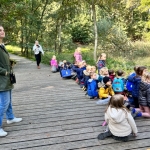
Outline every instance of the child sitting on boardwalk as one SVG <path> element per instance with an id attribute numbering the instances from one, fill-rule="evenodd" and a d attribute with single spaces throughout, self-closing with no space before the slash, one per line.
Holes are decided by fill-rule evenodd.
<path id="1" fill-rule="evenodd" d="M 109 75 L 108 68 L 106 67 L 104 67 L 100 70 L 99 75 L 97 81 L 98 79 L 98 86 L 99 88 L 103 86 L 104 86 L 103 79 L 105 76 L 109 77 Z"/>
<path id="2" fill-rule="evenodd" d="M 105 53 L 102 53 L 98 59 L 97 63 L 98 75 L 100 73 L 100 69 L 104 67 L 105 67 L 106 55 Z"/>
<path id="3" fill-rule="evenodd" d="M 115 71 L 113 70 L 108 70 L 109 74 L 109 78 L 111 79 L 112 83 L 113 81 L 116 76 Z"/>
<path id="4" fill-rule="evenodd" d="M 98 139 L 101 140 L 105 139 L 107 137 L 112 136 L 114 140 L 123 141 L 125 142 L 129 140 L 129 135 L 132 133 L 135 137 L 137 134 L 137 128 L 135 122 L 128 109 L 123 105 L 124 103 L 124 98 L 121 94 L 117 94 L 117 95 L 112 96 L 109 103 L 105 113 L 105 121 L 107 122 L 109 130 L 105 132 L 98 135 Z"/>
<path id="5" fill-rule="evenodd" d="M 125 85 L 124 81 L 125 83 L 123 76 L 124 76 L 124 72 L 122 70 L 118 70 L 116 73 L 117 75 L 118 76 L 114 78 L 112 85 L 113 89 L 116 95 L 117 94 L 125 94 L 123 93 L 124 91 L 124 83 Z"/>
<path id="6" fill-rule="evenodd" d="M 79 47 L 75 50 L 74 55 L 76 63 L 81 62 L 82 61 L 81 48 Z"/>
<path id="7" fill-rule="evenodd" d="M 86 91 L 87 89 L 87 83 L 90 78 L 91 68 L 91 66 L 89 65 L 85 68 L 87 69 L 83 71 L 83 77 L 82 82 L 83 80 L 84 84 L 82 88 L 83 91 Z"/>
<path id="8" fill-rule="evenodd" d="M 106 77 L 103 78 L 103 83 L 105 84 L 101 87 L 100 88 L 98 92 L 100 100 L 96 103 L 98 104 L 108 104 L 109 101 L 112 95 L 113 97 L 114 93 L 114 92 L 111 86 L 111 82 L 110 78 L 106 76 Z"/>
<path id="9" fill-rule="evenodd" d="M 147 68 L 145 66 L 141 66 L 137 68 L 136 72 L 136 76 L 130 76 L 126 79 L 131 82 L 132 82 L 132 96 L 135 106 L 135 108 L 139 108 L 138 95 L 139 97 L 139 85 L 141 81 L 141 78 L 144 73 L 145 71 L 146 73 Z"/>
<path id="10" fill-rule="evenodd" d="M 58 67 L 58 62 L 57 64 L 56 56 L 54 54 L 50 62 L 51 67 L 51 71 L 54 72 L 56 72 Z"/>
<path id="11" fill-rule="evenodd" d="M 135 117 L 141 117 L 141 116 L 145 117 L 150 118 L 150 73 L 145 73 L 142 78 L 142 80 L 139 87 L 139 98 L 138 96 L 139 104 L 139 108 L 133 109 L 132 110 L 133 115 L 135 113 L 136 113 Z"/>
<path id="12" fill-rule="evenodd" d="M 97 89 L 98 88 L 96 79 L 97 75 L 96 73 L 91 73 L 90 75 L 90 79 L 88 81 L 88 87 L 87 91 L 88 97 L 89 95 L 91 99 L 94 98 L 94 99 L 98 98 L 98 94 Z"/>

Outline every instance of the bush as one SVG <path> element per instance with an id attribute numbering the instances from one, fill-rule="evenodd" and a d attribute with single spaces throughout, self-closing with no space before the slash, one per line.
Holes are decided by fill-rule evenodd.
<path id="1" fill-rule="evenodd" d="M 87 25 L 81 26 L 83 25 L 79 24 L 73 27 L 72 28 L 71 34 L 72 38 L 73 43 L 74 42 L 78 42 L 82 44 L 87 44 L 91 42 L 92 40 L 91 36 L 89 35 L 91 35 L 91 31 L 90 31 L 88 26 Z"/>

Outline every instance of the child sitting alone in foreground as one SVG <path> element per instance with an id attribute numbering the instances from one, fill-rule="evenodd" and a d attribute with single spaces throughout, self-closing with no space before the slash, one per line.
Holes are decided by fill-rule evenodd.
<path id="1" fill-rule="evenodd" d="M 51 67 L 51 71 L 54 72 L 56 72 L 58 68 L 58 64 L 56 58 L 56 56 L 54 54 L 50 62 Z"/>
<path id="2" fill-rule="evenodd" d="M 122 94 L 119 94 L 112 96 L 109 103 L 105 113 L 105 121 L 107 122 L 109 130 L 105 132 L 98 135 L 98 139 L 101 140 L 105 139 L 107 137 L 112 136 L 114 140 L 123 141 L 125 142 L 129 140 L 129 136 L 131 133 L 135 136 L 137 136 L 137 128 L 134 120 L 129 111 L 124 105 L 124 96 L 120 95 Z"/>

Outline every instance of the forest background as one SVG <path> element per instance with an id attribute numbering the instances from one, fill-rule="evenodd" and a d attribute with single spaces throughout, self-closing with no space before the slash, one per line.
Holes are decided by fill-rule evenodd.
<path id="1" fill-rule="evenodd" d="M 0 7 L 0 23 L 4 26 L 6 33 L 5 44 L 7 44 L 7 48 L 10 52 L 30 58 L 34 58 L 32 48 L 36 39 L 38 40 L 42 46 L 45 52 L 45 54 L 42 59 L 43 63 L 49 64 L 51 57 L 55 54 L 58 60 L 65 60 L 73 62 L 73 52 L 79 45 L 82 49 L 83 60 L 84 58 L 88 64 L 95 65 L 97 59 L 101 52 L 105 52 L 107 55 L 107 64 L 108 68 L 115 69 L 132 70 L 134 65 L 145 65 L 149 67 L 150 61 L 149 57 L 150 55 L 150 4 L 150 0 L 21 0 L 1 0 Z"/>

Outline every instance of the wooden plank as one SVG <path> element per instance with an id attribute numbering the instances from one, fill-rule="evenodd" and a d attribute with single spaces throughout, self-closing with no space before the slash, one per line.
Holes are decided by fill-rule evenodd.
<path id="1" fill-rule="evenodd" d="M 46 150 L 50 149 L 55 150 L 80 149 L 92 149 L 90 150 L 99 149 L 131 149 L 146 148 L 150 146 L 143 141 L 150 140 L 150 131 L 149 126 L 150 124 L 150 120 L 143 118 L 136 119 L 136 123 L 139 131 L 138 136 L 136 139 L 131 138 L 129 142 L 125 143 L 118 142 L 110 138 L 101 141 L 97 140 L 97 135 L 105 129 L 101 125 L 104 120 L 104 113 L 106 106 L 96 105 L 96 101 L 88 99 L 81 90 L 72 80 L 62 80 L 58 73 L 54 74 L 50 72 L 48 66 L 41 64 L 42 68 L 38 70 L 36 67 L 35 63 L 21 57 L 15 56 L 18 60 L 22 60 L 16 65 L 15 69 L 17 78 L 17 83 L 13 92 L 13 104 L 15 115 L 23 117 L 23 121 L 17 124 L 7 125 L 4 119 L 4 129 L 9 132 L 7 138 L 1 138 L 0 143 L 0 149 L 4 150 L 17 149 L 25 149 Z"/>

